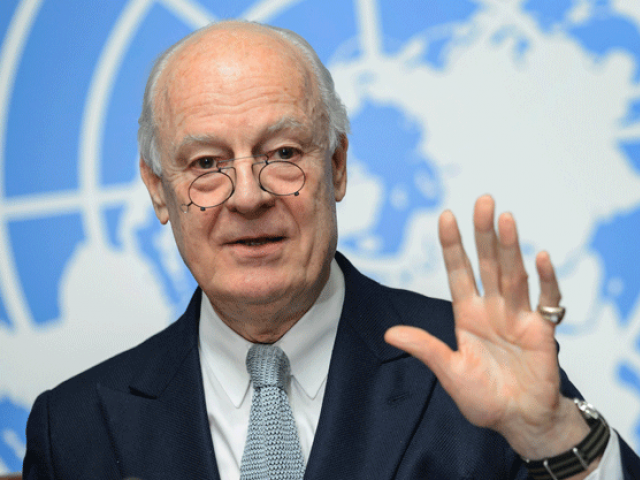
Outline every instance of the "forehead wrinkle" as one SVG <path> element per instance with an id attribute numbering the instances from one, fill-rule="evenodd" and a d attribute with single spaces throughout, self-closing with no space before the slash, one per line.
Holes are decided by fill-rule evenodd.
<path id="1" fill-rule="evenodd" d="M 220 146 L 224 143 L 222 141 L 218 136 L 211 134 L 205 134 L 195 135 L 189 134 L 184 137 L 177 146 L 175 150 L 179 156 L 183 151 L 195 146 L 209 147 Z"/>
<path id="2" fill-rule="evenodd" d="M 293 117 L 289 116 L 284 116 L 272 125 L 268 126 L 263 133 L 259 134 L 259 139 L 257 146 L 264 144 L 269 138 L 285 132 L 298 133 L 306 137 L 300 140 L 306 144 L 315 141 L 315 138 L 308 138 L 314 136 L 314 133 L 309 129 L 308 125 Z M 185 150 L 193 146 L 214 147 L 226 149 L 224 140 L 213 134 L 189 134 L 184 137 L 177 146 L 176 151 L 178 155 Z"/>
<path id="3" fill-rule="evenodd" d="M 271 126 L 266 133 L 273 133 L 287 129 L 294 130 L 314 129 L 319 120 L 318 115 L 322 110 L 318 108 L 317 101 L 309 82 L 309 76 L 298 69 L 297 81 L 288 86 L 284 90 L 276 83 L 250 83 L 251 77 L 245 78 L 246 85 L 236 89 L 232 94 L 223 93 L 224 85 L 211 85 L 211 94 L 216 96 L 218 114 L 232 113 L 239 108 L 248 108 L 261 107 L 264 97 L 277 95 L 281 97 L 279 102 L 290 105 L 300 110 L 309 121 L 307 125 L 292 115 L 288 118 L 283 117 L 279 122 Z M 175 129 L 187 118 L 200 112 L 200 97 L 194 97 L 195 101 L 191 102 L 192 97 L 180 98 L 182 89 L 172 83 L 172 79 L 167 79 L 158 95 L 159 102 L 159 120 L 161 125 Z M 245 90 L 249 93 L 248 98 L 244 98 Z M 256 94 L 257 89 L 261 94 Z"/>
<path id="4" fill-rule="evenodd" d="M 275 136 L 284 132 L 291 132 L 301 134 L 307 137 L 314 137 L 315 135 L 314 128 L 291 116 L 284 116 L 274 124 L 268 127 L 265 132 L 267 136 Z M 313 138 L 312 142 L 316 140 Z"/>
<path id="5" fill-rule="evenodd" d="M 179 113 L 184 104 L 172 97 L 181 93 L 184 81 L 193 82 L 211 68 L 223 75 L 228 68 L 230 74 L 234 74 L 234 63 L 246 59 L 255 59 L 258 51 L 260 58 L 266 58 L 270 54 L 277 55 L 279 67 L 286 66 L 287 72 L 281 73 L 281 77 L 295 79 L 284 89 L 290 93 L 297 90 L 303 94 L 295 93 L 297 106 L 305 111 L 312 125 L 312 135 L 317 143 L 323 143 L 326 136 L 326 113 L 321 101 L 316 78 L 307 59 L 298 48 L 268 31 L 256 31 L 252 28 L 236 27 L 210 31 L 193 39 L 176 52 L 159 80 L 156 98 L 156 106 L 158 113 L 156 125 L 173 129 L 176 121 L 180 122 Z M 251 83 L 251 71 L 244 70 L 243 74 L 247 82 L 247 88 L 262 88 L 268 90 L 274 85 Z M 212 93 L 222 93 L 226 86 L 236 82 L 220 82 L 216 85 L 212 85 Z M 271 132 L 284 129 L 284 125 L 273 125 Z M 175 151 L 177 139 L 171 138 L 170 142 Z M 287 128 L 298 129 L 299 125 L 289 124 Z M 229 95 L 231 109 L 234 96 Z M 256 68 L 267 68 L 264 62 Z"/>

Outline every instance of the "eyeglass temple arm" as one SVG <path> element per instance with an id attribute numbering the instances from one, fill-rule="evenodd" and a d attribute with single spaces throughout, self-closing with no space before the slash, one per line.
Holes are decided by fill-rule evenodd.
<path id="1" fill-rule="evenodd" d="M 180 208 L 183 214 L 185 214 L 189 212 L 189 208 L 191 205 L 195 205 L 193 201 L 192 201 L 188 204 L 181 204 Z M 199 210 L 204 212 L 207 208 L 214 208 L 212 207 L 204 207 L 196 205 L 197 206 Z"/>

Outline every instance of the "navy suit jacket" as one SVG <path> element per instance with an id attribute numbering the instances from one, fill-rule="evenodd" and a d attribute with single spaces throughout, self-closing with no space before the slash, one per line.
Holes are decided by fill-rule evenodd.
<path id="1" fill-rule="evenodd" d="M 384 342 L 383 333 L 395 324 L 413 324 L 429 330 L 454 348 L 455 342 L 451 305 L 446 301 L 427 298 L 415 293 L 387 288 L 360 274 L 342 255 L 336 255 L 346 280 L 346 296 L 331 361 L 323 406 L 304 478 L 310 480 L 344 479 L 355 480 L 420 479 L 455 480 L 526 479 L 526 472 L 520 460 L 500 435 L 467 422 L 429 369 L 420 362 Z M 138 346 L 103 363 L 42 394 L 34 404 L 27 427 L 27 452 L 24 464 L 25 479 L 121 479 L 132 476 L 145 480 L 175 479 L 219 479 L 205 405 L 198 349 L 198 328 L 201 294 L 198 288 L 184 315 L 167 329 Z M 621 441 L 626 479 L 640 479 L 640 459 Z M 571 397 L 579 394 L 563 375 L 563 392 Z"/>

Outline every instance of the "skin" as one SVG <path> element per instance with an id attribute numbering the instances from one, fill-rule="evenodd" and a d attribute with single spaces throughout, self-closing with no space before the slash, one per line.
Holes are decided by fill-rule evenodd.
<path id="1" fill-rule="evenodd" d="M 159 136 L 162 140 L 162 175 L 158 178 L 142 160 L 142 177 L 150 193 L 156 214 L 162 223 L 170 222 L 181 255 L 222 320 L 241 336 L 253 342 L 272 343 L 281 337 L 313 304 L 327 281 L 337 242 L 336 202 L 343 198 L 346 188 L 346 137 L 332 153 L 326 147 L 320 105 L 313 77 L 299 53 L 283 41 L 260 29 L 228 25 L 208 31 L 186 45 L 175 55 L 160 81 L 156 109 L 160 118 Z M 251 156 L 281 148 L 291 147 L 302 152 L 299 164 L 306 173 L 306 183 L 299 196 L 276 197 L 260 189 Z M 196 160 L 204 158 L 221 159 L 236 158 L 236 191 L 226 203 L 202 212 L 193 207 L 183 214 L 180 205 L 188 203 L 188 188 L 194 177 L 206 172 Z"/>
<path id="2" fill-rule="evenodd" d="M 141 158 L 141 175 L 149 191 L 157 217 L 164 224 L 170 221 L 180 254 L 224 323 L 251 342 L 274 343 L 314 304 L 328 277 L 337 242 L 336 203 L 345 196 L 347 139 L 343 137 L 334 152 L 327 149 L 323 113 L 314 81 L 306 62 L 295 49 L 262 28 L 244 24 L 229 23 L 214 26 L 185 44 L 174 56 L 160 80 L 156 103 L 162 154 L 162 176 L 156 176 Z M 475 235 L 484 294 L 480 297 L 453 213 L 445 211 L 439 219 L 439 234 L 452 294 L 458 350 L 453 350 L 423 330 L 404 326 L 393 327 L 384 335 L 387 342 L 419 358 L 431 369 L 470 423 L 495 430 L 504 436 L 517 453 L 533 459 L 556 455 L 578 444 L 589 429 L 570 399 L 560 396 L 554 327 L 529 306 L 527 281 L 513 217 L 504 213 L 498 220 L 498 233 L 494 228 L 494 200 L 485 195 L 477 201 L 474 214 Z M 302 153 L 299 163 L 306 173 L 306 183 L 299 196 L 277 197 L 260 190 L 250 156 L 284 147 L 292 147 Z M 189 203 L 188 189 L 192 180 L 206 171 L 200 158 L 214 160 L 236 158 L 236 192 L 225 204 L 202 212 L 192 206 L 185 214 L 182 205 Z M 561 298 L 550 257 L 543 251 L 536 260 L 541 289 L 540 305 L 557 306 Z M 585 478 L 587 472 L 571 478 Z"/>
<path id="3" fill-rule="evenodd" d="M 503 435 L 515 451 L 526 458 L 538 459 L 557 455 L 577 445 L 590 431 L 571 399 L 559 395 L 560 382 L 553 324 L 531 309 L 529 302 L 528 281 L 523 262 L 514 218 L 506 212 L 498 218 L 498 232 L 494 228 L 494 200 L 486 194 L 477 200 L 474 212 L 475 240 L 484 295 L 479 294 L 470 262 L 463 247 L 455 216 L 447 210 L 439 218 L 439 235 L 452 295 L 458 349 L 453 351 L 441 341 L 423 330 L 405 326 L 398 326 L 388 330 L 385 336 L 386 341 L 420 359 L 435 373 L 442 385 L 468 420 L 478 426 L 490 428 Z M 541 289 L 539 305 L 558 306 L 560 299 L 559 287 L 549 255 L 541 251 L 535 260 Z M 587 471 L 570 478 L 576 480 L 584 478 L 597 467 L 599 460 L 595 460 Z"/>

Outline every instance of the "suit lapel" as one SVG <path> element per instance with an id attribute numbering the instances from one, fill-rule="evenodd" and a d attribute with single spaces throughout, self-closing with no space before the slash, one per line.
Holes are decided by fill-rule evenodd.
<path id="1" fill-rule="evenodd" d="M 337 259 L 345 276 L 346 289 L 344 306 L 332 355 L 322 410 L 305 476 L 307 480 L 334 478 L 367 479 L 392 479 L 417 426 L 425 412 L 430 394 L 435 384 L 435 377 L 422 363 L 383 342 L 384 331 L 394 325 L 408 320 L 399 316 L 392 306 L 398 299 L 377 283 L 363 276 L 341 255 L 337 254 Z M 198 328 L 201 294 L 198 288 L 184 316 L 166 330 L 150 340 L 144 350 L 147 354 L 128 390 L 122 391 L 98 385 L 97 389 L 109 433 L 123 476 L 137 476 L 141 478 L 203 478 L 219 480 L 207 416 L 198 351 Z M 417 310 L 416 315 L 429 314 Z"/>
<path id="2" fill-rule="evenodd" d="M 376 283 L 358 273 L 340 254 L 335 255 L 345 275 L 346 290 L 345 301 L 331 361 L 323 406 L 305 477 L 309 480 L 332 478 L 371 479 L 389 479 L 393 477 L 415 429 L 426 409 L 429 395 L 435 384 L 435 376 L 420 362 L 383 342 L 383 335 L 388 328 L 403 321 L 392 308 L 386 290 Z"/>
<path id="3" fill-rule="evenodd" d="M 219 479 L 207 417 L 202 382 L 197 339 L 201 292 L 197 290 L 184 316 L 159 335 L 149 340 L 148 354 L 136 377 L 131 383 L 128 391 L 119 391 L 98 385 L 98 394 L 123 477 L 132 476 L 143 478 L 196 478 Z"/>

